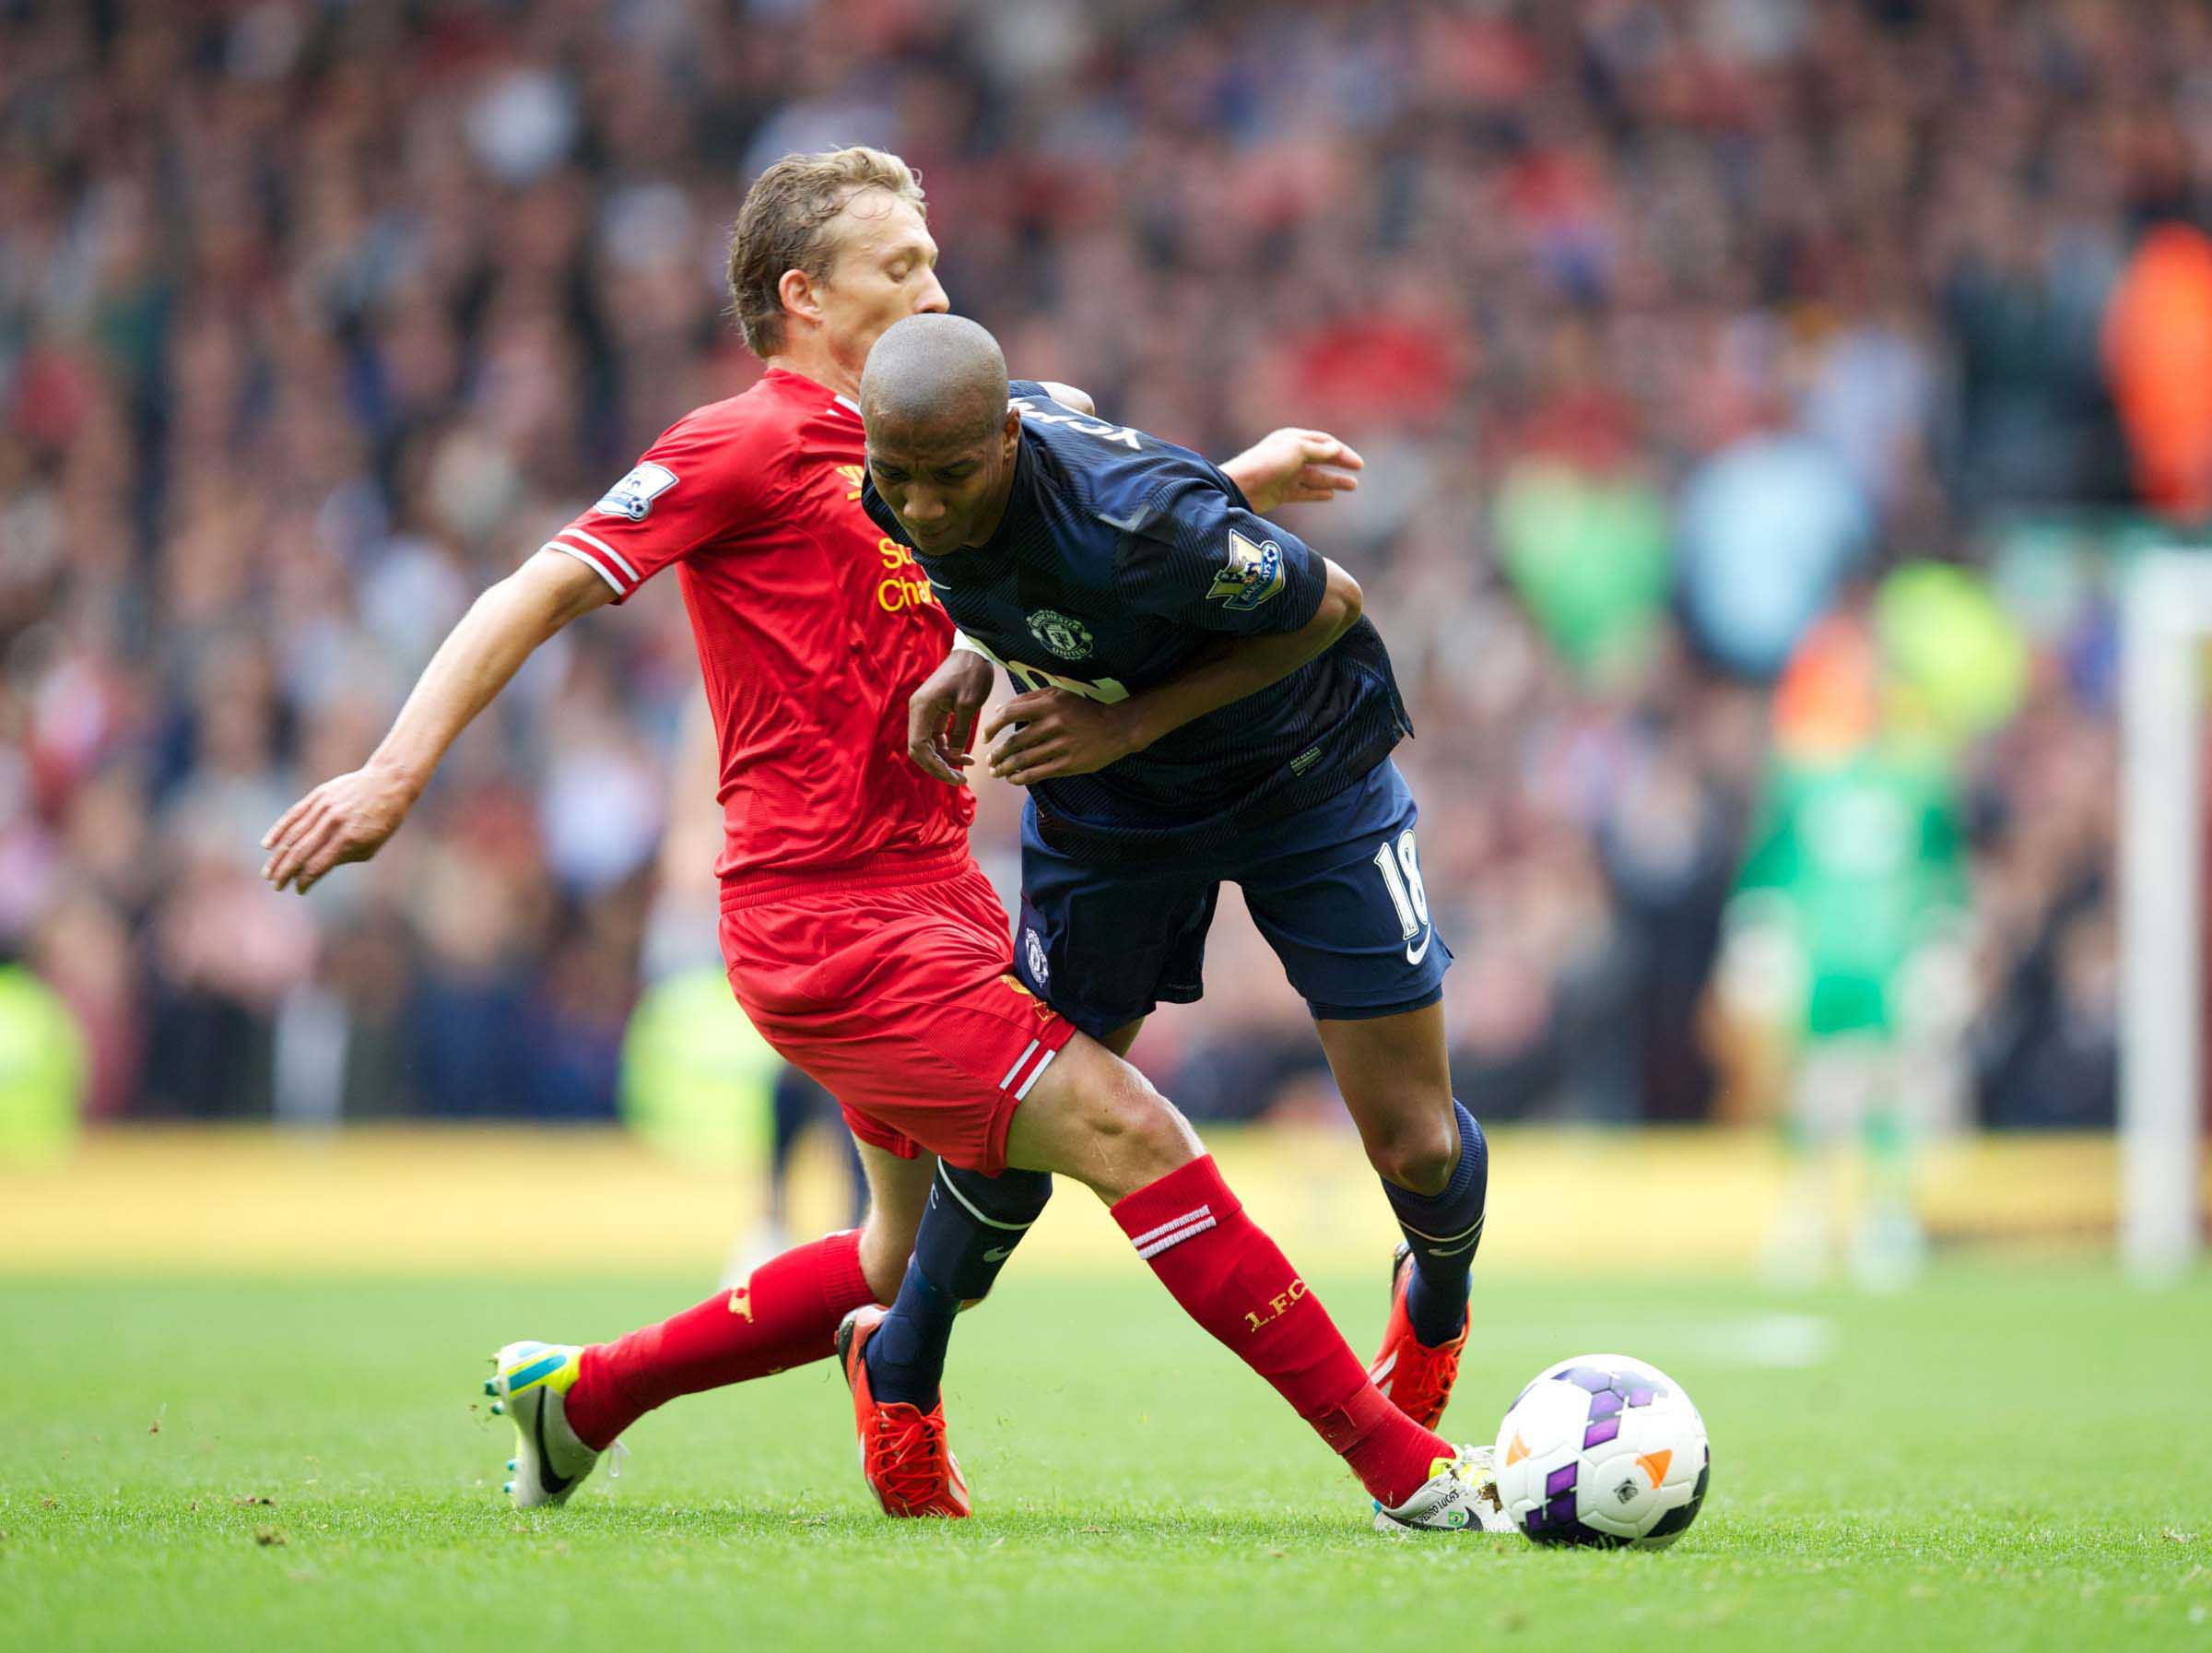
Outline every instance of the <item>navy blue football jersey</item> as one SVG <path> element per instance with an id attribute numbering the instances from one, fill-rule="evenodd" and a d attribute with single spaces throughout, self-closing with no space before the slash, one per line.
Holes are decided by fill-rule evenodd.
<path id="1" fill-rule="evenodd" d="M 1111 703 L 1173 677 L 1221 635 L 1297 632 L 1314 618 L 1326 587 L 1324 560 L 1289 533 L 1253 514 L 1234 481 L 1194 452 L 1065 407 L 1030 381 L 1010 386 L 1024 413 L 1010 502 L 989 543 L 935 557 L 915 549 L 869 481 L 863 505 L 888 536 L 910 549 L 953 621 L 1024 690 L 1053 687 Z M 1102 861 L 1202 846 L 1344 791 L 1371 771 L 1411 728 L 1379 632 L 1363 618 L 1324 653 L 1265 690 L 1197 718 L 1098 773 L 1044 781 L 1030 788 L 1042 836 L 1067 853 Z"/>

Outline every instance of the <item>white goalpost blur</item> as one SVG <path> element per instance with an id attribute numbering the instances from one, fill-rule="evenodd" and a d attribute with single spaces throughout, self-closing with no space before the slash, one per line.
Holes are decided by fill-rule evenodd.
<path id="1" fill-rule="evenodd" d="M 2147 1282 L 2171 1279 L 2193 1264 L 2201 1245 L 2202 922 L 2200 875 L 2205 830 L 2201 790 L 2200 654 L 2212 633 L 2212 554 L 2164 551 L 2147 555 L 2130 570 L 2123 604 L 2121 931 L 2120 1252 L 2127 1270 Z"/>

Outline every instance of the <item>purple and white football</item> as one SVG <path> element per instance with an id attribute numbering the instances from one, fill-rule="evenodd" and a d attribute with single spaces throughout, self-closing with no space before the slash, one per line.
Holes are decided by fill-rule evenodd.
<path id="1" fill-rule="evenodd" d="M 1652 1365 L 1620 1354 L 1579 1355 L 1548 1367 L 1525 1387 L 1504 1416 L 1496 1442 L 1496 1473 L 1502 1507 L 1531 1541 L 1542 1544 L 1659 1548 L 1672 1543 L 1693 1521 L 1709 1488 L 1710 1451 L 1704 1421 L 1681 1387 Z"/>

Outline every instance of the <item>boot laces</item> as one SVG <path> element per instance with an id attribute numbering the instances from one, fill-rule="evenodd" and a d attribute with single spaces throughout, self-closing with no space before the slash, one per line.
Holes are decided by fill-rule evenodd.
<path id="1" fill-rule="evenodd" d="M 1391 1387 L 1392 1399 L 1410 1416 L 1420 1418 L 1435 1409 L 1451 1394 L 1456 1382 L 1461 1358 L 1461 1347 L 1432 1349 L 1407 1339 L 1418 1356 L 1410 1372 L 1403 1348 Z"/>
<path id="2" fill-rule="evenodd" d="M 917 1407 L 884 1407 L 877 1414 L 871 1477 L 883 1494 L 909 1508 L 927 1506 L 940 1499 L 948 1480 L 944 1422 L 941 1413 L 922 1413 Z"/>

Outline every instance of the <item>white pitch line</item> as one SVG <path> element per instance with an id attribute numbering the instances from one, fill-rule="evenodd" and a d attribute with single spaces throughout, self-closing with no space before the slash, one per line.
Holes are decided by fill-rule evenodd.
<path id="1" fill-rule="evenodd" d="M 1841 1340 L 1835 1322 L 1825 1316 L 1802 1313 L 1776 1312 L 1760 1315 L 1716 1318 L 1609 1317 L 1602 1321 L 1574 1319 L 1556 1328 L 1542 1327 L 1545 1343 L 1562 1349 L 1579 1347 L 1616 1349 L 1670 1369 L 1670 1359 L 1725 1368 L 1765 1370 L 1805 1370 L 1825 1365 L 1834 1357 Z"/>

